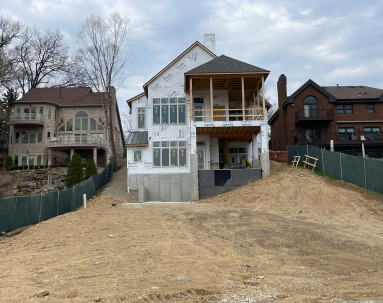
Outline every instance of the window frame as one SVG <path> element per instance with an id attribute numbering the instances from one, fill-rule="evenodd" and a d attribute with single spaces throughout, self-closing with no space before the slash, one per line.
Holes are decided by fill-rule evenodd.
<path id="1" fill-rule="evenodd" d="M 153 98 L 153 125 L 184 125 L 187 123 L 186 118 L 186 98 L 182 97 L 172 98 Z M 173 111 L 173 115 L 172 117 L 171 111 Z"/>
<path id="2" fill-rule="evenodd" d="M 374 114 L 375 112 L 375 103 L 368 103 L 370 104 L 366 104 L 366 113 L 369 114 Z"/>
<path id="3" fill-rule="evenodd" d="M 336 107 L 338 115 L 339 114 L 353 114 L 353 104 L 339 104 Z"/>
<path id="4" fill-rule="evenodd" d="M 186 140 L 174 140 L 170 141 L 153 141 L 153 167 L 187 167 L 187 147 Z M 156 163 L 155 158 L 158 158 L 159 162 L 159 165 L 154 164 Z M 172 158 L 173 153 L 176 155 Z M 158 157 L 154 154 L 158 153 Z M 175 164 L 174 159 L 177 159 Z"/>

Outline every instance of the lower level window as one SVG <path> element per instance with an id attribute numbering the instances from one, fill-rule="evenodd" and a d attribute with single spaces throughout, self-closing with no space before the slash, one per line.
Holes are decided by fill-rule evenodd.
<path id="1" fill-rule="evenodd" d="M 343 127 L 338 129 L 339 140 L 344 141 L 348 141 L 357 139 L 355 137 L 355 129 L 352 127 Z"/>
<path id="2" fill-rule="evenodd" d="M 142 162 L 142 150 L 134 150 L 134 162 Z"/>
<path id="3" fill-rule="evenodd" d="M 321 139 L 320 134 L 320 129 L 316 129 L 316 128 L 314 129 L 305 129 L 305 134 L 306 142 L 309 143 L 316 143 L 320 142 Z"/>
<path id="4" fill-rule="evenodd" d="M 160 142 L 153 142 L 153 165 L 158 167 L 181 166 L 186 166 L 186 141 L 162 141 Z"/>

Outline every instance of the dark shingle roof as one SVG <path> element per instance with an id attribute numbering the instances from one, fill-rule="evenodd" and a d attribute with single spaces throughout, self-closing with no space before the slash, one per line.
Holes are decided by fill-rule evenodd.
<path id="1" fill-rule="evenodd" d="M 129 132 L 126 145 L 129 146 L 147 146 L 148 144 L 148 131 L 132 131 L 130 132 Z"/>
<path id="2" fill-rule="evenodd" d="M 101 99 L 99 95 L 101 93 L 95 93 L 88 87 L 69 87 L 65 88 L 34 88 L 29 91 L 19 100 L 14 103 L 46 102 L 56 104 L 60 106 L 101 106 L 102 104 Z"/>
<path id="3" fill-rule="evenodd" d="M 328 87 L 323 87 L 324 89 L 334 96 L 339 100 L 345 99 L 349 100 L 356 99 L 379 99 L 381 96 L 383 99 L 383 90 L 366 86 L 330 86 Z"/>
<path id="4" fill-rule="evenodd" d="M 189 71 L 184 74 L 200 74 L 204 73 L 208 74 L 221 73 L 269 73 L 269 71 L 247 63 L 222 55 L 218 57 Z"/>

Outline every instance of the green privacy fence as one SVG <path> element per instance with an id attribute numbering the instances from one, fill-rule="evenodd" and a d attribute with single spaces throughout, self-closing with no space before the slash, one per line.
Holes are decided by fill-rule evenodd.
<path id="1" fill-rule="evenodd" d="M 0 199 L 0 231 L 5 232 L 9 232 L 21 227 L 41 222 L 62 214 L 73 211 L 83 205 L 83 194 L 86 194 L 87 199 L 91 198 L 97 190 L 103 187 L 109 180 L 113 173 L 113 158 L 111 158 L 109 163 L 100 174 L 94 175 L 88 179 L 72 187 L 56 192 L 48 192 L 30 196 L 18 196 Z"/>
<path id="2" fill-rule="evenodd" d="M 376 192 L 383 193 L 383 161 L 370 158 L 363 158 L 326 150 L 306 145 L 297 145 L 293 146 L 288 146 L 288 163 L 291 163 L 293 156 L 300 155 L 302 160 L 306 154 L 319 159 L 315 168 L 319 171 L 336 178 L 359 186 Z"/>

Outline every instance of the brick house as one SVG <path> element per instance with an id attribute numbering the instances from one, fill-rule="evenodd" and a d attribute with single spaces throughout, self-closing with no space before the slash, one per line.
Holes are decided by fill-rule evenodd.
<path id="1" fill-rule="evenodd" d="M 101 93 L 95 93 L 88 87 L 70 87 L 66 88 L 34 88 L 27 92 L 20 100 L 13 102 L 10 106 L 10 123 L 9 148 L 8 153 L 12 156 L 15 165 L 21 165 L 64 164 L 69 162 L 74 152 L 79 153 L 85 161 L 93 158 L 97 166 L 106 166 L 109 158 L 112 154 L 109 145 L 105 115 L 101 100 Z M 114 100 L 113 107 L 114 138 L 118 157 L 122 159 L 123 147 L 123 136 L 115 91 L 113 88 Z"/>
<path id="2" fill-rule="evenodd" d="M 131 189 L 139 189 L 139 201 L 186 201 L 195 200 L 232 189 L 243 181 L 244 184 L 258 176 L 269 174 L 269 159 L 267 139 L 267 118 L 266 111 L 268 107 L 264 97 L 264 82 L 269 74 L 269 71 L 223 55 L 215 56 L 215 35 L 205 35 L 204 45 L 197 41 L 183 52 L 143 85 L 144 92 L 126 101 L 131 109 L 132 127 L 127 138 L 127 161 L 128 175 L 127 186 Z"/>
<path id="3" fill-rule="evenodd" d="M 364 143 L 368 155 L 372 157 L 383 157 L 383 140 L 381 133 L 383 126 L 383 90 L 365 86 L 320 86 L 310 79 L 291 95 L 287 97 L 286 76 L 282 74 L 279 78 L 277 85 L 278 93 L 278 109 L 268 121 L 271 128 L 271 136 L 270 149 L 275 150 L 286 150 L 286 145 L 305 144 L 314 145 L 323 148 L 330 149 L 330 140 L 334 140 L 334 150 L 356 155 L 362 155 L 361 143 Z"/>

